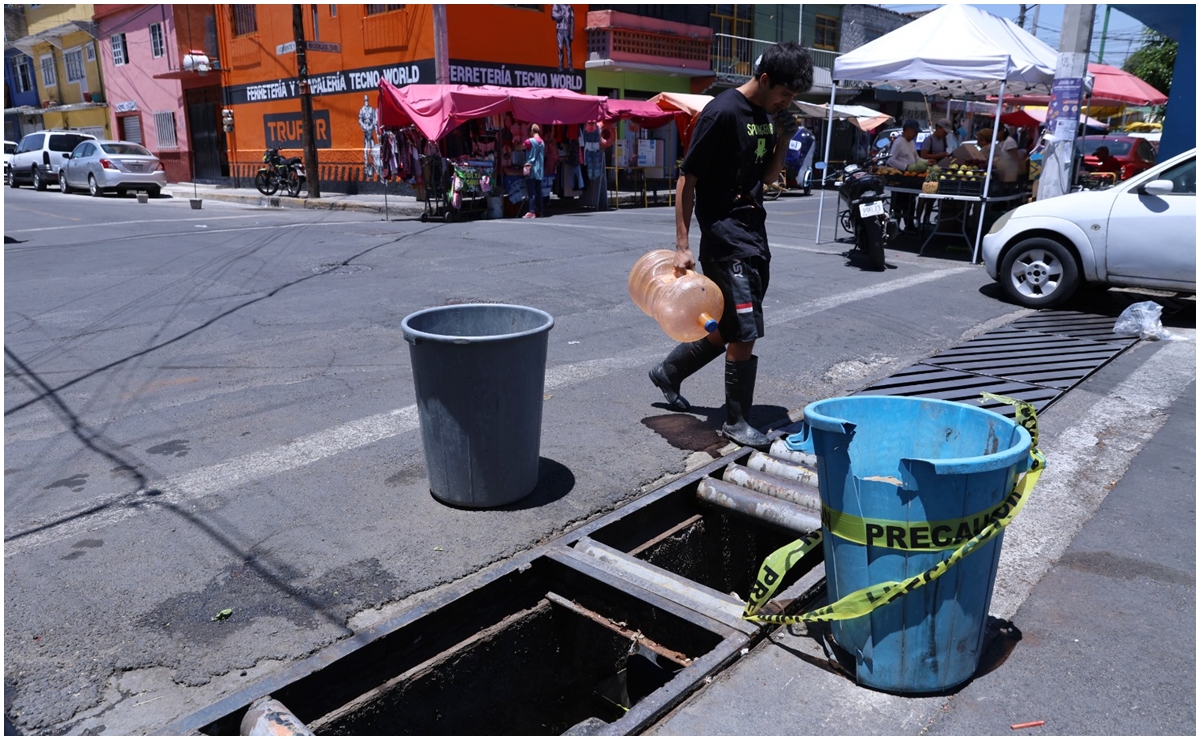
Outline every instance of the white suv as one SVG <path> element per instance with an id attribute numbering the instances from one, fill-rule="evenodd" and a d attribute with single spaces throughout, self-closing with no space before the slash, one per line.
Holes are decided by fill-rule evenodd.
<path id="1" fill-rule="evenodd" d="M 37 190 L 45 190 L 48 183 L 56 183 L 65 158 L 82 141 L 96 139 L 92 135 L 76 131 L 47 130 L 29 134 L 22 138 L 9 163 L 9 185 L 15 189 L 23 182 L 28 182 Z"/>

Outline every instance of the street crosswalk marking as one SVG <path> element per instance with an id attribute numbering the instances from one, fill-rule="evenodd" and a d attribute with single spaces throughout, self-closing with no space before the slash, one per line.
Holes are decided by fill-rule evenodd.
<path id="1" fill-rule="evenodd" d="M 128 492 L 90 501 L 74 509 L 33 520 L 6 523 L 5 558 L 121 521 L 144 509 L 158 505 L 176 505 L 283 473 L 396 436 L 415 431 L 420 427 L 415 404 L 326 429 L 294 441 L 211 465 L 160 481 L 151 481 L 149 490 Z M 926 283 L 975 268 L 960 267 L 932 270 L 813 300 L 789 308 L 774 309 L 768 315 L 768 326 L 798 320 L 846 304 Z M 658 342 L 607 357 L 548 368 L 545 383 L 546 390 L 580 384 L 615 372 L 642 367 L 663 356 L 669 342 Z"/>

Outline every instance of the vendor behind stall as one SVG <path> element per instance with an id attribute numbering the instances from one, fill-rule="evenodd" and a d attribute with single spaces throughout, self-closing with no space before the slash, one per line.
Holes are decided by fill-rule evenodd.
<path id="1" fill-rule="evenodd" d="M 920 125 L 913 119 L 908 119 L 903 122 L 901 135 L 893 140 L 889 150 L 890 154 L 887 161 L 887 166 L 903 171 L 910 165 L 914 164 L 920 159 L 914 142 Z M 897 218 L 902 220 L 907 229 L 911 230 L 915 229 L 914 210 L 916 199 L 911 193 L 904 193 L 894 192 L 891 200 L 893 213 Z"/>
<path id="2" fill-rule="evenodd" d="M 925 138 L 920 149 L 920 156 L 925 159 L 931 164 L 939 164 L 950 156 L 954 150 L 953 141 L 950 134 L 953 125 L 949 120 L 944 118 L 937 121 L 933 134 Z"/>

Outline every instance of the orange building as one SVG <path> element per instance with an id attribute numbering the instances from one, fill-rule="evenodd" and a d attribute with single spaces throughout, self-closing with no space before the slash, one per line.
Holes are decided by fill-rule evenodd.
<path id="1" fill-rule="evenodd" d="M 302 5 L 310 86 L 313 95 L 314 125 L 322 188 L 355 193 L 373 181 L 377 90 L 381 76 L 396 86 L 437 83 L 434 5 L 389 5 Z M 232 177 L 251 179 L 267 147 L 281 147 L 285 156 L 301 156 L 302 132 L 292 5 L 216 5 L 225 106 L 233 112 L 234 130 L 226 136 Z M 584 65 L 587 53 L 586 5 L 446 5 L 444 81 L 452 84 L 566 88 L 582 93 L 586 88 Z"/>

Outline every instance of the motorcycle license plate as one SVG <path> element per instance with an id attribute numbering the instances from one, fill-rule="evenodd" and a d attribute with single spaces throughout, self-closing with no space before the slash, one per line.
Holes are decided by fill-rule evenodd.
<path id="1" fill-rule="evenodd" d="M 885 212 L 884 202 L 880 201 L 873 202 L 860 204 L 859 209 L 860 216 L 864 217 L 869 217 L 883 215 Z"/>

